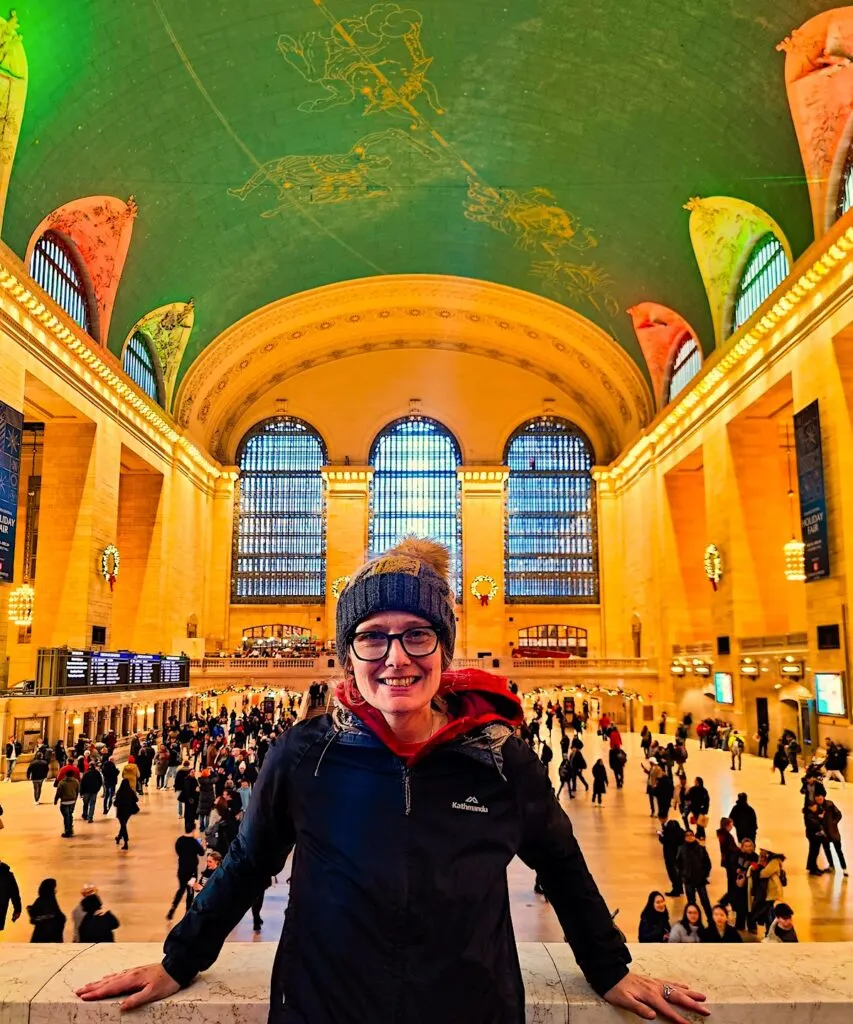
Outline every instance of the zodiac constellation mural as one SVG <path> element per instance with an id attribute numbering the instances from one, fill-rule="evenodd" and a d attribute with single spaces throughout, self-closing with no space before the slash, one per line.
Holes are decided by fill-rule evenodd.
<path id="1" fill-rule="evenodd" d="M 262 213 L 261 217 L 270 218 L 288 210 L 292 200 L 302 203 L 331 204 L 356 199 L 378 198 L 390 192 L 392 187 L 376 179 L 375 172 L 390 167 L 392 160 L 389 154 L 372 152 L 379 147 L 400 141 L 413 147 L 433 160 L 437 159 L 436 154 L 401 129 L 391 128 L 364 136 L 353 145 L 347 153 L 304 156 L 287 156 L 264 163 L 242 187 L 228 189 L 228 194 L 243 200 L 259 188 L 269 185 L 278 188 L 279 205 Z"/>
<path id="2" fill-rule="evenodd" d="M 436 88 L 427 75 L 435 59 L 427 54 L 422 38 L 423 14 L 394 2 L 376 2 L 364 13 L 336 21 L 322 0 L 313 1 L 330 25 L 328 32 L 312 31 L 298 37 L 282 32 L 276 46 L 287 64 L 323 93 L 297 105 L 305 114 L 320 114 L 336 107 L 359 105 L 362 117 L 384 115 L 409 122 L 406 129 L 394 127 L 361 136 L 346 152 L 308 155 L 289 154 L 259 165 L 252 177 L 241 186 L 228 189 L 228 194 L 243 201 L 266 185 L 277 189 L 278 204 L 260 214 L 265 218 L 277 217 L 305 204 L 329 205 L 388 196 L 394 189 L 394 158 L 407 148 L 424 163 L 458 165 L 466 175 L 467 187 L 462 213 L 470 221 L 484 225 L 513 240 L 515 247 L 531 255 L 530 274 L 541 281 L 543 290 L 558 301 L 586 301 L 597 311 L 616 316 L 619 306 L 611 293 L 613 282 L 604 269 L 580 255 L 599 244 L 591 229 L 562 207 L 550 191 L 538 187 L 523 193 L 490 185 L 435 128 L 429 118 L 446 114 Z"/>

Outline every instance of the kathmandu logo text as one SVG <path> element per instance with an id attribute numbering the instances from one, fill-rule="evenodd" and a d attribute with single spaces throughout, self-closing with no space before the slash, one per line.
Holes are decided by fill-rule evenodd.
<path id="1" fill-rule="evenodd" d="M 489 813 L 489 808 L 481 804 L 475 796 L 470 796 L 463 802 L 452 801 L 451 805 L 452 809 L 480 813 Z"/>

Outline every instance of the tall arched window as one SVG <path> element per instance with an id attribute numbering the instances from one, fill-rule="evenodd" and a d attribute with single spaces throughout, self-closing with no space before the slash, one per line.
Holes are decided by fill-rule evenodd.
<path id="1" fill-rule="evenodd" d="M 131 336 L 124 350 L 122 361 L 125 373 L 151 398 L 156 402 L 161 403 L 159 381 L 152 353 L 147 339 L 141 332 L 137 331 Z"/>
<path id="2" fill-rule="evenodd" d="M 30 266 L 30 275 L 65 312 L 86 332 L 93 336 L 93 323 L 89 295 L 77 257 L 70 246 L 56 233 L 47 230 L 37 241 L 33 250 Z"/>
<path id="3" fill-rule="evenodd" d="M 381 553 L 409 533 L 438 541 L 449 548 L 457 598 L 461 581 L 460 487 L 456 471 L 461 462 L 460 448 L 454 436 L 440 422 L 421 416 L 410 416 L 391 423 L 375 439 L 371 447 L 370 462 L 374 469 L 369 536 L 370 554 Z"/>
<path id="4" fill-rule="evenodd" d="M 258 424 L 245 436 L 238 450 L 239 478 L 239 499 L 235 511 L 234 546 L 232 572 L 232 598 L 235 603 L 306 603 L 323 601 L 325 594 L 326 560 L 326 528 L 321 467 L 326 463 L 326 449 L 318 433 L 307 423 L 292 417 L 277 417 Z"/>
<path id="5" fill-rule="evenodd" d="M 686 334 L 675 350 L 669 374 L 666 401 L 671 402 L 701 370 L 702 362 L 702 355 L 696 339 Z"/>
<path id="6" fill-rule="evenodd" d="M 839 218 L 849 211 L 853 206 L 853 144 L 851 144 L 843 170 L 840 183 L 837 214 Z"/>
<path id="7" fill-rule="evenodd" d="M 759 308 L 788 275 L 790 268 L 787 256 L 779 239 L 771 233 L 766 233 L 755 245 L 748 259 L 739 283 L 735 299 L 732 333 L 738 330 Z"/>
<path id="8" fill-rule="evenodd" d="M 591 472 L 594 461 L 593 450 L 587 438 L 575 425 L 563 419 L 547 416 L 526 422 L 512 434 L 505 450 L 505 461 L 509 468 L 505 563 L 506 601 L 518 603 L 596 603 L 599 598 L 595 490 Z"/>

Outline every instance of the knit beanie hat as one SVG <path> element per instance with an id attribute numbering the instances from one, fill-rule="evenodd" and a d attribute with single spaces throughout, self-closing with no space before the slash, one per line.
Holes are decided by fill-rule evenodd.
<path id="1" fill-rule="evenodd" d="M 448 668 L 453 658 L 456 630 L 454 602 L 449 583 L 449 551 L 438 543 L 414 537 L 406 537 L 393 548 L 367 562 L 355 573 L 339 595 L 336 619 L 336 648 L 339 661 L 345 663 L 348 647 L 359 624 L 377 613 L 390 611 L 407 612 L 427 619 L 439 633 L 443 668 Z"/>

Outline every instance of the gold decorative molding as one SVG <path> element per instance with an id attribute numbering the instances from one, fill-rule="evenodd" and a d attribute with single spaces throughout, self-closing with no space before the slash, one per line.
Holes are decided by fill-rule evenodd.
<path id="1" fill-rule="evenodd" d="M 27 318 L 44 332 L 44 338 L 39 337 L 39 332 L 28 331 L 30 339 L 41 348 L 40 354 L 47 365 L 54 364 L 63 375 L 70 370 L 83 393 L 94 392 L 107 399 L 127 422 L 140 429 L 163 451 L 179 462 L 185 463 L 204 476 L 215 479 L 223 473 L 221 467 L 206 456 L 195 444 L 180 433 L 166 415 L 138 389 L 115 363 L 114 357 L 94 343 L 24 272 L 20 262 L 0 242 L 0 292 L 17 307 L 18 314 L 15 318 L 26 329 Z"/>
<path id="2" fill-rule="evenodd" d="M 788 280 L 792 282 L 781 297 L 759 310 L 758 319 L 751 328 L 736 332 L 725 346 L 709 359 L 693 383 L 672 406 L 662 413 L 624 453 L 606 469 L 595 469 L 593 474 L 602 492 L 621 490 L 652 462 L 657 452 L 667 447 L 696 419 L 712 410 L 714 405 L 730 388 L 733 371 L 749 370 L 756 362 L 784 344 L 808 312 L 807 303 L 816 297 L 822 303 L 827 297 L 823 289 L 830 283 L 827 278 L 843 276 L 843 283 L 850 287 L 853 280 L 853 215 L 847 215 L 828 236 L 814 243 L 793 268 Z M 763 343 L 766 347 L 763 352 L 757 350 Z"/>
<path id="3" fill-rule="evenodd" d="M 198 356 L 179 387 L 174 406 L 179 423 L 208 448 L 228 459 L 237 422 L 272 387 L 322 363 L 371 351 L 409 347 L 451 349 L 506 361 L 539 375 L 568 394 L 600 432 L 602 445 L 612 454 L 624 447 L 653 415 L 653 401 L 639 368 L 611 336 L 581 315 L 553 301 L 513 288 L 479 280 L 438 275 L 389 275 L 329 285 L 282 299 L 253 313 L 224 332 Z"/>
<path id="4" fill-rule="evenodd" d="M 329 495 L 342 496 L 361 496 L 367 493 L 375 469 L 371 466 L 333 467 L 327 466 L 320 470 Z"/>

